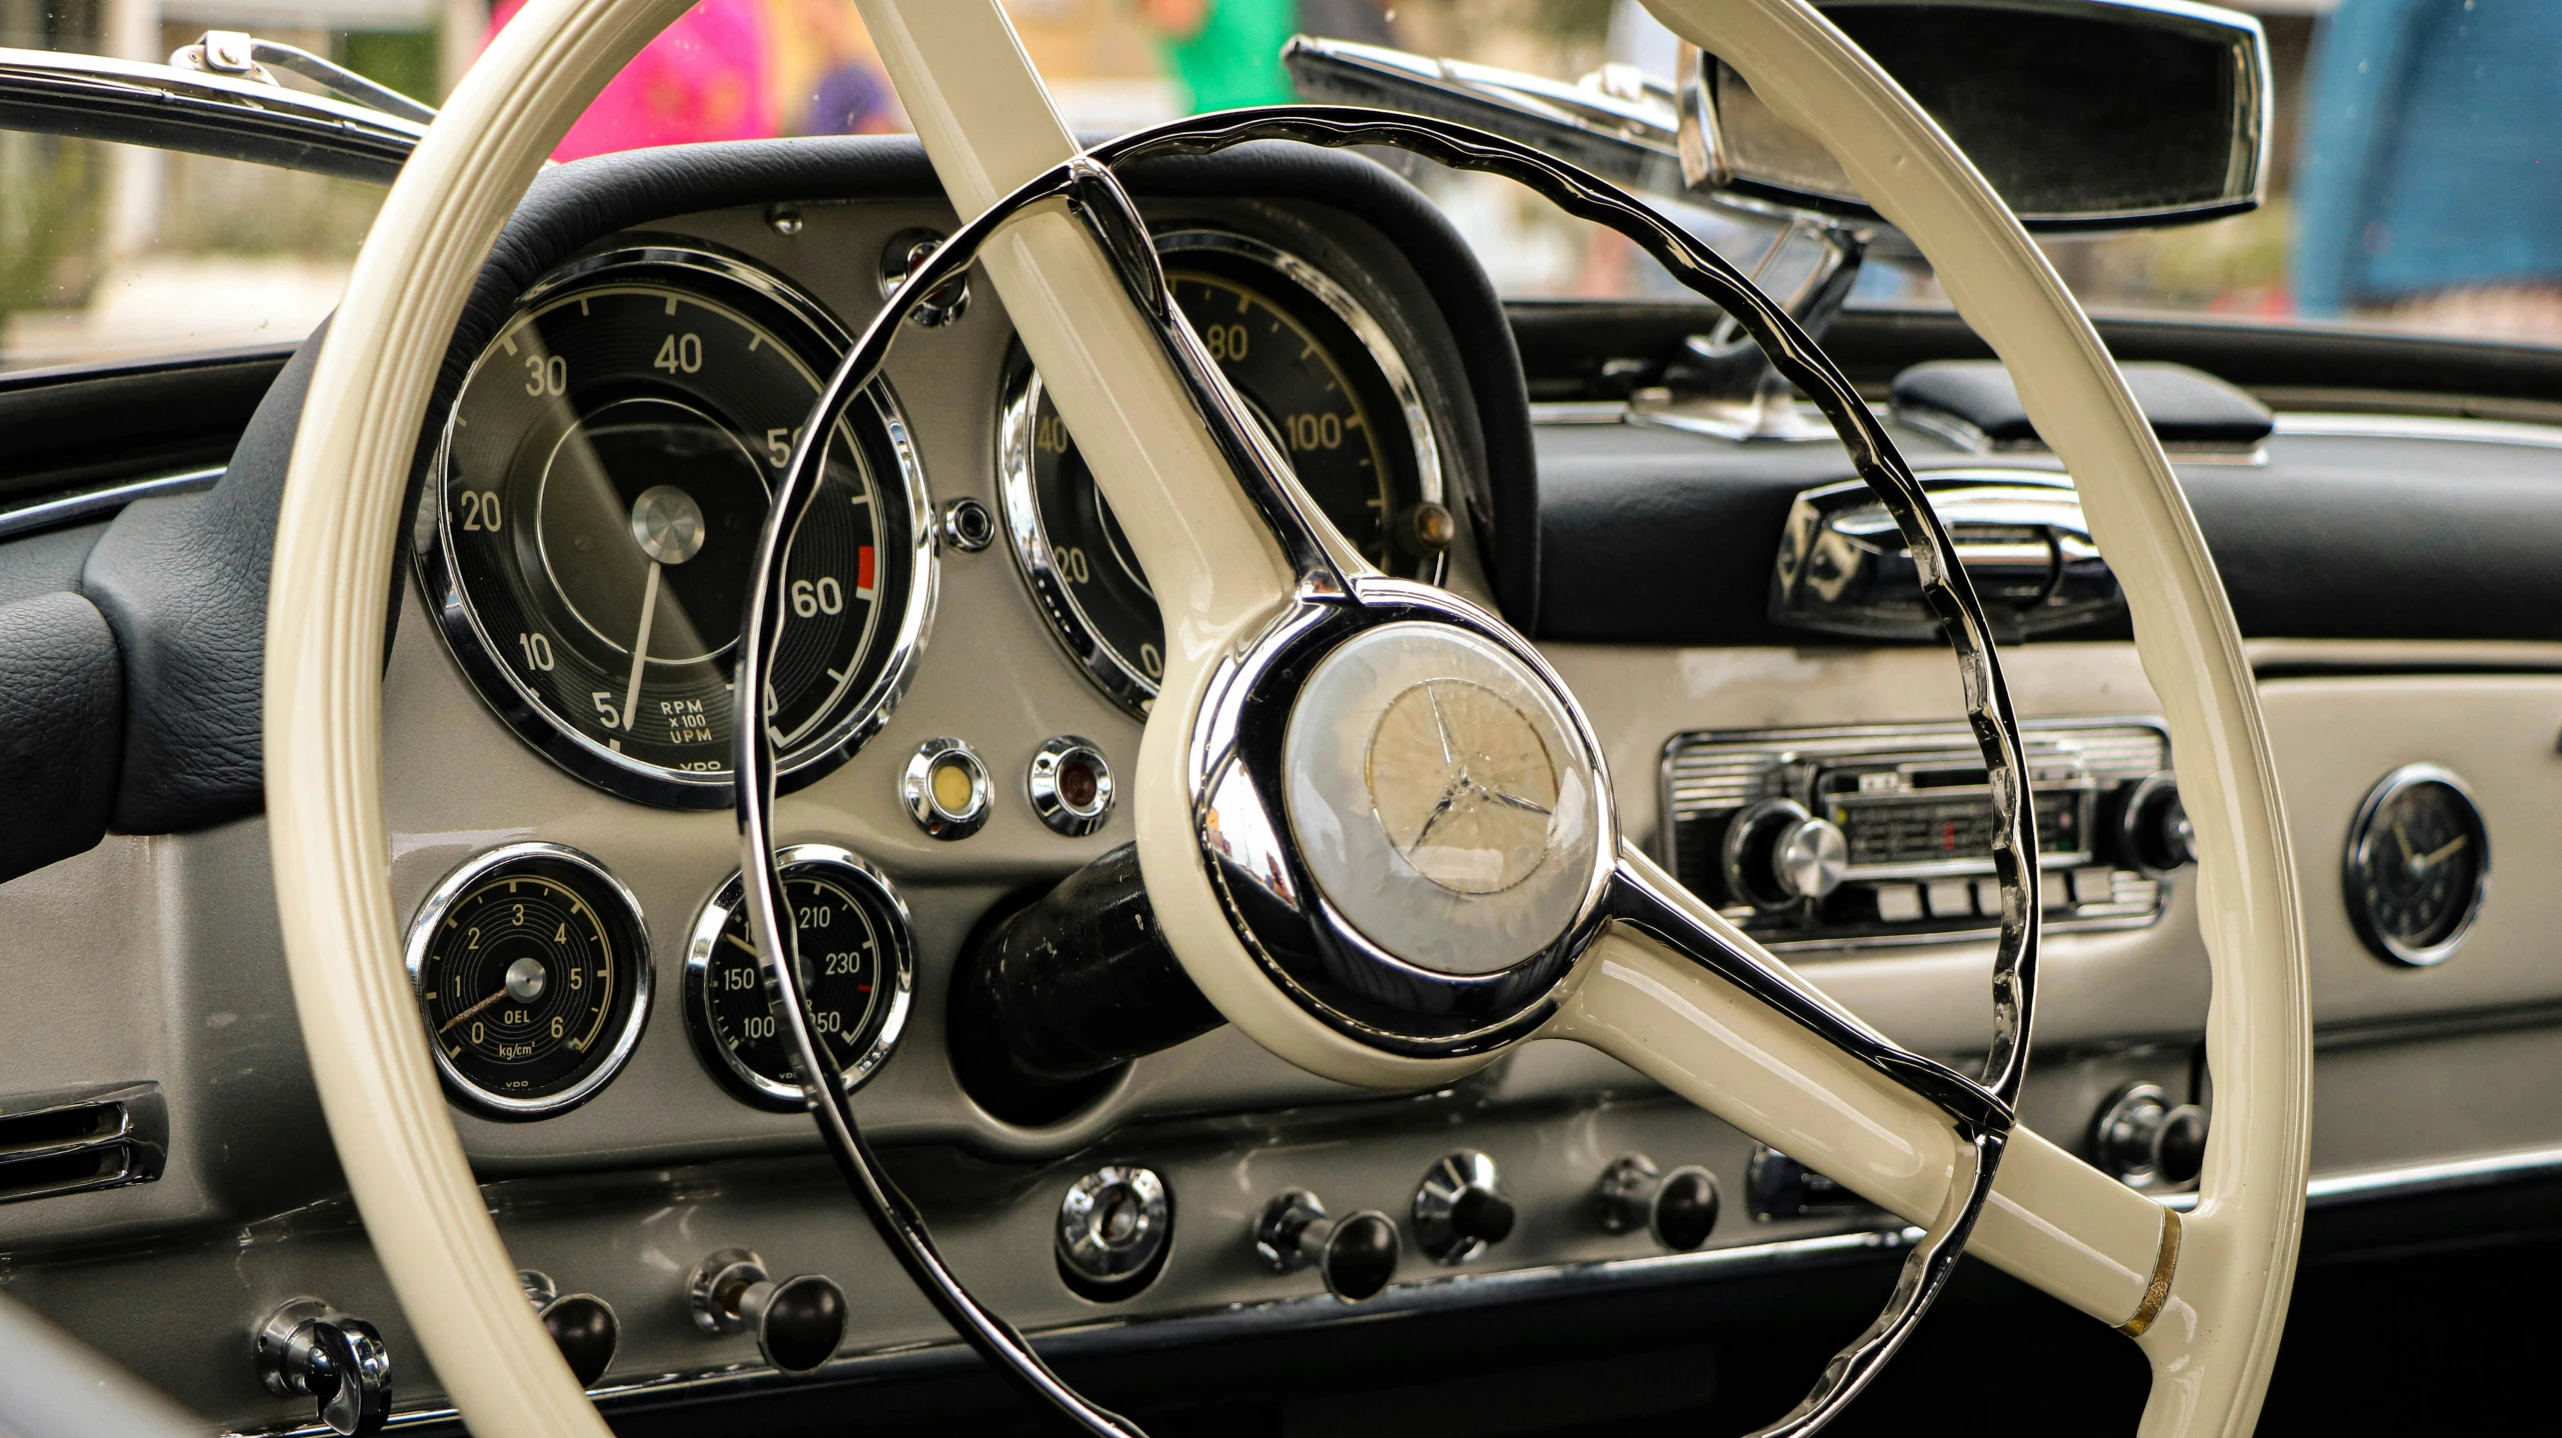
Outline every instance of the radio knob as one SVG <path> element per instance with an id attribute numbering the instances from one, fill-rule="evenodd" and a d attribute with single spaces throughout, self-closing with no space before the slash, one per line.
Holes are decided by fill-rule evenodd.
<path id="1" fill-rule="evenodd" d="M 2193 825 L 2185 813 L 2174 774 L 2166 770 L 2120 787 L 2118 844 L 2122 863 L 2149 876 L 2159 877 L 2195 861 L 2196 854 Z"/>
<path id="2" fill-rule="evenodd" d="M 1725 845 L 1725 874 L 1732 893 L 1762 909 L 1781 909 L 1803 900 L 1822 900 L 1840 887 L 1848 866 L 1847 840 L 1839 827 L 1791 799 L 1768 798 L 1751 805 L 1730 820 Z"/>

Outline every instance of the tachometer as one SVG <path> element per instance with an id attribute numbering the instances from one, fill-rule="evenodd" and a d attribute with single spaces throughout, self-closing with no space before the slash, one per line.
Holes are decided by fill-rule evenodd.
<path id="1" fill-rule="evenodd" d="M 844 336 L 817 306 L 763 271 L 709 251 L 646 247 L 583 260 L 538 284 L 473 366 L 449 416 L 419 533 L 422 561 L 449 643 L 483 694 L 520 735 L 575 774 L 625 796 L 683 808 L 728 804 L 733 700 L 729 686 L 747 573 L 776 478 Z M 788 785 L 816 778 L 876 729 L 905 684 L 931 605 L 933 548 L 924 484 L 893 397 L 877 385 L 833 436 L 823 490 L 792 538 L 779 657 L 764 705 Z"/>
<path id="2" fill-rule="evenodd" d="M 1432 427 L 1406 363 L 1382 327 L 1343 286 L 1295 255 L 1248 236 L 1198 229 L 1158 237 L 1174 297 L 1224 371 L 1290 461 L 1303 487 L 1355 546 L 1386 572 L 1437 581 L 1453 531 Z M 1162 627 L 1157 606 L 1126 539 L 1032 367 L 1018 354 L 1008 374 L 999 443 L 1005 510 L 1017 560 L 1062 642 L 1095 682 L 1132 712 L 1145 714 L 1163 671 Z"/>
<path id="3" fill-rule="evenodd" d="M 412 925 L 406 959 L 440 1072 L 457 1102 L 494 1118 L 527 1119 L 557 1113 L 587 1100 L 613 1077 L 634 1048 L 647 1018 L 651 975 L 645 923 L 630 893 L 591 857 L 557 844 L 522 843 L 491 850 L 467 862 L 428 896 Z"/>

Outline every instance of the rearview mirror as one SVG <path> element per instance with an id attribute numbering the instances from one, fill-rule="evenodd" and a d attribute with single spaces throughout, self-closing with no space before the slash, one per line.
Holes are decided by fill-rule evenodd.
<path id="1" fill-rule="evenodd" d="M 2033 231 L 2120 229 L 2193 222 L 2253 209 L 2259 202 L 2268 144 L 2268 64 L 2265 37 L 2256 18 L 2179 0 L 1819 0 L 1818 8 L 1916 96 Z M 1614 64 L 1576 84 L 1350 42 L 1297 38 L 1283 52 L 1300 92 L 1310 98 L 1385 106 L 1477 125 L 1533 145 L 1633 187 L 1671 195 L 1707 193 L 1755 204 L 1858 220 L 1876 220 L 1827 151 L 1773 114 L 1734 70 L 1685 46 L 1681 77 L 1650 76 Z"/>
<path id="2" fill-rule="evenodd" d="M 2230 11 L 2141 0 L 1828 0 L 1822 13 L 1902 84 L 1969 156 L 2025 224 L 2040 230 L 2114 229 L 2201 221 L 2257 206 L 2267 150 L 2268 64 L 2264 34 L 2256 18 Z M 1840 167 L 1811 137 L 1779 120 L 1731 67 L 1686 47 L 1678 138 L 1690 186 L 1838 215 L 1874 217 Z"/>

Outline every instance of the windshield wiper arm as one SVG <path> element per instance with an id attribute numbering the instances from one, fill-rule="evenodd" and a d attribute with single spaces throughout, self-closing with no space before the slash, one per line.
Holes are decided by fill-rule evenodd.
<path id="1" fill-rule="evenodd" d="M 85 54 L 0 48 L 0 129 L 54 134 L 190 152 L 389 184 L 426 132 L 424 122 L 361 104 L 218 74 Z"/>
<path id="2" fill-rule="evenodd" d="M 300 48 L 237 31 L 207 31 L 195 44 L 181 48 L 169 57 L 173 67 L 281 86 L 266 66 L 282 67 L 358 104 L 424 125 L 435 119 L 436 108 Z"/>

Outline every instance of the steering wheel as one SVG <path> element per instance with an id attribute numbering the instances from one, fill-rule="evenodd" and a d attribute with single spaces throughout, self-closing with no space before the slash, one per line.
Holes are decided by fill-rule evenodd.
<path id="1" fill-rule="evenodd" d="M 1161 930 L 1201 992 L 1252 1039 L 1319 1075 L 1387 1087 L 1445 1083 L 1535 1035 L 1586 1041 L 1929 1232 L 1879 1322 L 1847 1348 L 1778 1433 L 1818 1428 L 1878 1370 L 1968 1250 L 2136 1338 L 2154 1367 L 2146 1435 L 2248 1433 L 2273 1364 L 2301 1226 L 2309 1131 L 2309 999 L 2297 892 L 2257 699 L 2230 610 L 2175 476 L 2092 327 L 2006 208 L 1921 109 L 1802 0 L 1649 0 L 1672 30 L 1733 65 L 1777 113 L 1826 145 L 1875 206 L 1929 254 L 1958 309 L 2007 361 L 2039 430 L 2067 462 L 2134 615 L 2139 650 L 2166 711 L 2202 853 L 2200 909 L 2215 982 L 2207 1040 L 2219 1097 L 2196 1209 L 2184 1220 L 2017 1124 L 2035 976 L 2037 873 L 2014 722 L 1980 611 L 1907 469 L 1836 369 L 1738 274 L 1624 197 L 1540 156 L 1450 127 L 1314 108 L 1165 127 L 1154 142 L 1207 145 L 1267 132 L 1332 143 L 1395 138 L 1534 182 L 1581 214 L 1619 224 L 1732 310 L 1820 405 L 1903 524 L 1958 656 L 1996 799 L 2005 935 L 1993 970 L 1997 1037 L 1980 1083 L 1904 1050 L 1821 996 L 1619 839 L 1600 749 L 1573 698 L 1525 639 L 1464 599 L 1374 575 L 1307 502 L 1166 297 L 1144 229 L 1103 162 L 1149 144 L 1145 135 L 1081 158 L 993 0 L 861 0 L 865 19 L 957 211 L 981 215 L 916 272 L 831 385 L 859 384 L 897 328 L 897 306 L 976 251 L 1105 487 L 1166 614 L 1167 668 L 1131 784 L 1141 865 Z M 297 1008 L 337 1150 L 388 1277 L 459 1410 L 480 1434 L 606 1433 L 525 1301 L 446 1113 L 399 960 L 379 778 L 382 623 L 404 483 L 444 342 L 497 231 L 570 121 L 687 0 L 534 0 L 471 71 L 388 197 L 315 368 L 279 521 L 266 658 L 266 778 L 276 883 Z M 893 1246 L 969 1340 L 1098 1432 L 1121 1421 L 1084 1405 L 950 1277 L 894 1189 L 864 1193 Z M 800 1024 L 773 895 L 749 888 L 779 1016 Z M 746 871 L 767 869 L 754 740 L 740 762 Z M 813 1101 L 858 1190 L 872 1171 L 847 1107 Z"/>

